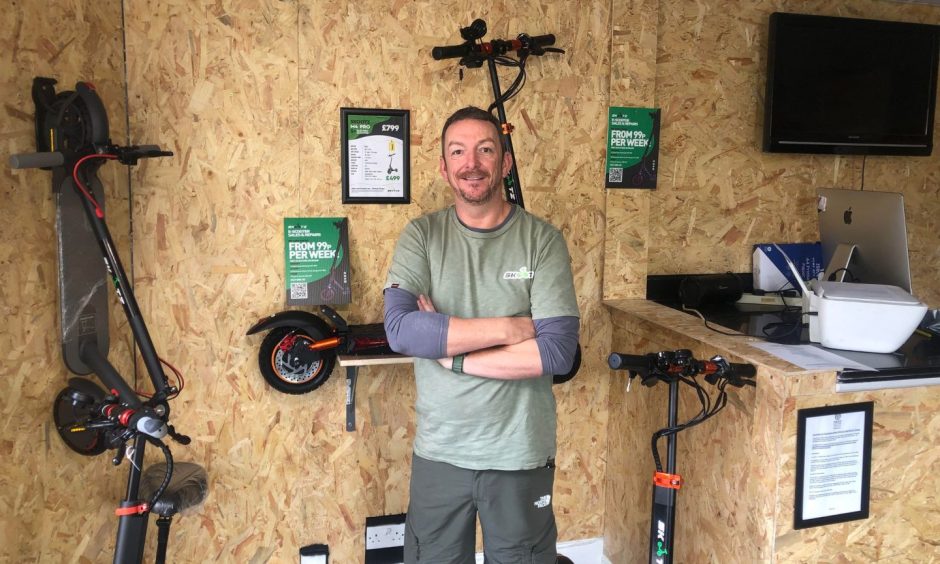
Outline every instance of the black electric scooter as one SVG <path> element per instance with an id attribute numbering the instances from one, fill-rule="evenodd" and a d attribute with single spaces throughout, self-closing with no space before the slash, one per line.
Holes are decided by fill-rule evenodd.
<path id="1" fill-rule="evenodd" d="M 191 439 L 177 432 L 170 423 L 169 401 L 179 394 L 183 381 L 176 370 L 178 382 L 172 386 L 167 379 L 105 221 L 103 190 L 96 171 L 105 160 L 115 160 L 126 165 L 135 165 L 140 159 L 173 155 L 154 145 L 118 147 L 110 142 L 107 113 L 92 84 L 79 81 L 73 91 L 55 92 L 55 79 L 36 77 L 33 83 L 37 153 L 11 155 L 10 164 L 13 169 L 41 168 L 52 172 L 57 208 L 60 308 L 63 361 L 68 369 L 79 376 L 95 373 L 105 388 L 86 378 L 73 377 L 55 399 L 52 412 L 57 431 L 68 447 L 79 454 L 93 456 L 114 448 L 113 465 L 119 465 L 125 457 L 129 460 L 126 494 L 116 511 L 118 523 L 114 563 L 141 563 L 150 512 L 159 514 L 157 562 L 164 562 L 170 523 L 176 512 L 201 502 L 206 494 L 206 471 L 194 463 L 174 463 L 170 448 L 162 441 L 167 435 L 184 445 Z M 155 391 L 143 399 L 109 361 L 107 283 L 110 278 L 129 324 Z M 149 443 L 160 449 L 166 461 L 143 470 L 145 447 Z"/>
<path id="2" fill-rule="evenodd" d="M 565 53 L 562 49 L 551 47 L 555 42 L 555 36 L 551 34 L 532 36 L 523 33 L 518 35 L 516 39 L 506 40 L 499 39 L 483 42 L 482 38 L 487 32 L 486 21 L 477 18 L 468 26 L 460 29 L 461 37 L 465 40 L 463 44 L 448 46 L 440 46 L 432 48 L 432 57 L 436 60 L 459 58 L 461 67 L 472 68 L 479 68 L 486 62 L 495 101 L 488 108 L 491 113 L 495 109 L 502 128 L 501 132 L 506 150 L 515 157 L 511 136 L 514 126 L 507 121 L 504 104 L 521 90 L 526 78 L 525 65 L 529 56 L 540 56 L 549 53 Z M 524 208 L 524 204 L 517 166 L 514 157 L 509 176 L 504 178 L 504 189 L 507 201 Z M 517 77 L 505 92 L 501 91 L 496 65 L 515 67 L 519 69 Z M 517 52 L 519 59 L 513 59 L 506 55 L 511 52 Z"/>
<path id="3" fill-rule="evenodd" d="M 383 323 L 350 325 L 331 307 L 322 304 L 319 308 L 320 316 L 301 310 L 281 311 L 258 321 L 247 332 L 248 336 L 268 331 L 259 348 L 259 370 L 267 382 L 278 391 L 290 394 L 302 394 L 315 390 L 329 379 L 339 354 L 396 355 L 389 347 Z"/>
<path id="4" fill-rule="evenodd" d="M 736 387 L 755 386 L 754 378 L 756 371 L 753 365 L 730 363 L 718 355 L 707 361 L 696 360 L 688 349 L 638 355 L 612 353 L 608 359 L 609 368 L 616 370 L 627 370 L 629 374 L 628 387 L 633 378 L 640 377 L 642 385 L 651 387 L 662 381 L 669 385 L 668 416 L 667 427 L 655 432 L 650 443 L 656 470 L 654 474 L 648 562 L 652 564 L 672 564 L 677 493 L 683 484 L 681 476 L 676 473 L 676 435 L 681 431 L 701 423 L 715 415 L 725 407 L 727 399 L 725 387 L 731 385 Z M 702 406 L 701 411 L 682 425 L 677 423 L 680 382 L 695 389 Z M 707 382 L 716 386 L 719 392 L 713 404 L 709 395 L 694 378 L 699 375 L 704 375 Z M 667 437 L 667 462 L 665 472 L 660 459 L 657 443 L 661 437 Z"/>

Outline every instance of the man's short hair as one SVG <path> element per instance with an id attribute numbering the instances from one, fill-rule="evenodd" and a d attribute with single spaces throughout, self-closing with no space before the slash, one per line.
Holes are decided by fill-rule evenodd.
<path id="1" fill-rule="evenodd" d="M 446 132 L 451 125 L 456 122 L 470 119 L 488 122 L 492 124 L 495 128 L 498 136 L 499 144 L 501 151 L 504 150 L 503 143 L 500 133 L 502 128 L 500 122 L 493 114 L 475 106 L 467 106 L 456 111 L 446 120 L 443 126 L 441 136 L 441 143 L 442 155 L 446 154 L 444 145 Z"/>

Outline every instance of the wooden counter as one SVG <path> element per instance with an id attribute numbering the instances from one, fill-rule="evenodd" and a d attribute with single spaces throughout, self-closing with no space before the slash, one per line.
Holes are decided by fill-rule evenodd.
<path id="1" fill-rule="evenodd" d="M 728 406 L 712 420 L 678 434 L 677 470 L 686 484 L 678 493 L 674 561 L 689 563 L 816 562 L 940 562 L 940 386 L 876 390 L 846 393 L 835 393 L 836 372 L 810 372 L 749 345 L 760 338 L 722 335 L 707 329 L 697 317 L 646 300 L 612 300 L 604 303 L 610 308 L 613 327 L 612 351 L 635 354 L 688 348 L 700 359 L 719 354 L 734 362 L 750 362 L 758 368 L 756 388 L 730 389 Z M 797 409 L 866 401 L 875 402 L 869 519 L 798 530 L 793 529 L 796 459 Z M 667 386 L 644 387 L 636 380 L 627 394 L 625 373 L 611 371 L 609 454 L 604 548 L 611 562 L 641 562 L 647 553 L 653 466 L 649 437 L 666 423 Z M 680 423 L 699 410 L 692 391 L 684 386 L 679 411 Z M 665 456 L 665 442 L 659 450 Z"/>

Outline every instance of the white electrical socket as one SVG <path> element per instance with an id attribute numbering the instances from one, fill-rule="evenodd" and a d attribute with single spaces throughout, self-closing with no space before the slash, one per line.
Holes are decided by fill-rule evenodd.
<path id="1" fill-rule="evenodd" d="M 366 550 L 400 547 L 404 545 L 404 540 L 405 524 L 402 523 L 373 526 L 366 526 Z"/>

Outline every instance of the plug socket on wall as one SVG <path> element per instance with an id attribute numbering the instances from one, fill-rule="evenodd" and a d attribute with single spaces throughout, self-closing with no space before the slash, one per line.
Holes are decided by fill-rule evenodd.
<path id="1" fill-rule="evenodd" d="M 403 555 L 405 524 L 405 514 L 367 517 L 365 531 L 365 564 L 396 564 L 403 561 Z"/>
<path id="2" fill-rule="evenodd" d="M 395 524 L 371 526 L 366 528 L 366 550 L 397 547 L 404 546 L 404 534 L 405 526 L 402 522 L 401 524 Z"/>

